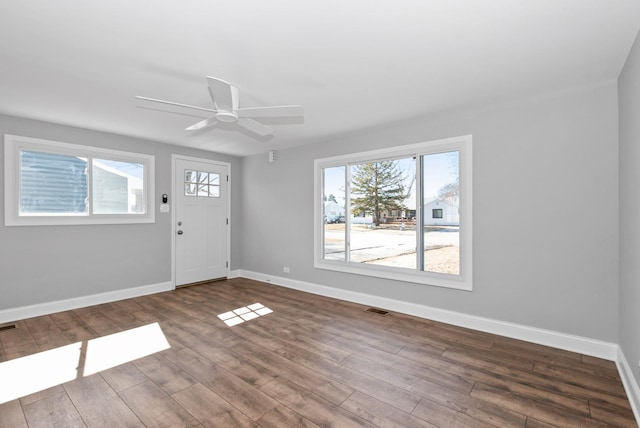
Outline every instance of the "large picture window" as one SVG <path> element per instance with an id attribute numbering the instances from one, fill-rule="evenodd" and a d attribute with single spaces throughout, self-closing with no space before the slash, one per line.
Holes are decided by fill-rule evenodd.
<path id="1" fill-rule="evenodd" d="M 5 226 L 34 225 L 124 223 L 134 223 L 153 222 L 155 218 L 153 192 L 154 160 L 153 156 L 9 135 L 5 135 Z"/>
<path id="2" fill-rule="evenodd" d="M 471 136 L 455 138 L 362 153 L 315 160 L 316 186 L 316 203 L 315 266 L 319 268 L 468 290 L 472 289 L 471 214 Z"/>

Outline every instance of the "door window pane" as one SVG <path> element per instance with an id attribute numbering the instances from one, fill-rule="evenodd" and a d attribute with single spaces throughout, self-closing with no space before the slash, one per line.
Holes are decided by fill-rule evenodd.
<path id="1" fill-rule="evenodd" d="M 216 173 L 209 173 L 209 181 L 208 196 L 211 197 L 220 197 L 220 174 Z"/>
<path id="2" fill-rule="evenodd" d="M 190 183 L 185 183 L 185 195 L 188 196 L 196 196 L 197 194 L 197 188 L 196 184 Z"/>
<path id="3" fill-rule="evenodd" d="M 220 174 L 199 171 L 185 170 L 185 196 L 212 197 L 216 198 L 220 197 Z"/>

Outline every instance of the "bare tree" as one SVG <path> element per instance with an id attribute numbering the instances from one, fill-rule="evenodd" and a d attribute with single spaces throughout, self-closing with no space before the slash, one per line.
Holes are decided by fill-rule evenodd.
<path id="1" fill-rule="evenodd" d="M 438 198 L 442 200 L 457 201 L 460 196 L 460 184 L 459 179 L 454 182 L 449 183 L 440 188 L 438 192 Z"/>

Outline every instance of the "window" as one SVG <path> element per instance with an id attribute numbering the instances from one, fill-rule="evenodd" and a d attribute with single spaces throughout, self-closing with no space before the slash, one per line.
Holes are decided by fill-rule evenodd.
<path id="1" fill-rule="evenodd" d="M 153 184 L 154 170 L 154 156 L 96 148 L 5 134 L 5 226 L 34 225 L 137 223 L 146 223 L 155 221 Z"/>
<path id="2" fill-rule="evenodd" d="M 471 136 L 460 137 L 349 155 L 315 160 L 315 267 L 325 269 L 468 290 L 472 290 L 471 213 Z"/>
<path id="3" fill-rule="evenodd" d="M 220 198 L 220 174 L 211 172 L 205 172 L 189 170 L 185 170 L 185 180 L 184 195 L 194 197 L 207 197 Z"/>

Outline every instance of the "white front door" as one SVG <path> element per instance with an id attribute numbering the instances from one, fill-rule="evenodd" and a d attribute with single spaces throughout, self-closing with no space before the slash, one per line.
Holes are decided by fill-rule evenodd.
<path id="1" fill-rule="evenodd" d="M 175 243 L 175 282 L 177 286 L 213 279 L 226 277 L 228 273 L 228 203 L 229 197 L 228 164 L 211 163 L 204 161 L 176 158 L 174 160 L 176 204 L 174 221 Z"/>

